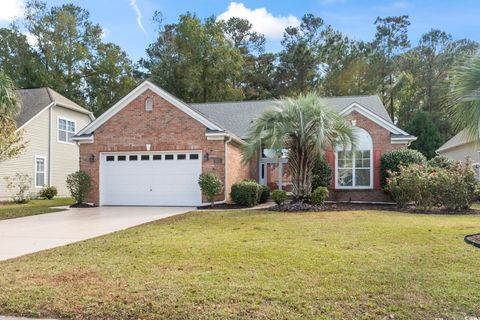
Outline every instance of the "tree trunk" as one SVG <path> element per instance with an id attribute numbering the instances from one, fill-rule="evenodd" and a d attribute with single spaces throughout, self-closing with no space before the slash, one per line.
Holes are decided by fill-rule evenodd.
<path id="1" fill-rule="evenodd" d="M 392 88 L 393 84 L 393 77 L 391 73 L 389 76 L 389 84 L 391 89 L 390 90 L 390 116 L 392 121 L 395 122 L 394 113 L 394 97 Z"/>

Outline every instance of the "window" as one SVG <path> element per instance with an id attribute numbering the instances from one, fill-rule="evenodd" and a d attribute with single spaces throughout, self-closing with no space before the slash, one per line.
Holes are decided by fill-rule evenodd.
<path id="1" fill-rule="evenodd" d="M 186 154 L 178 154 L 177 156 L 177 160 L 185 160 L 186 158 Z"/>
<path id="2" fill-rule="evenodd" d="M 197 160 L 199 159 L 199 155 L 197 154 L 190 154 L 189 157 L 190 160 Z"/>
<path id="3" fill-rule="evenodd" d="M 58 141 L 62 142 L 73 143 L 72 137 L 75 135 L 75 131 L 76 127 L 75 121 L 71 121 L 66 119 L 60 118 L 58 118 Z"/>
<path id="4" fill-rule="evenodd" d="M 114 156 L 106 156 L 106 161 L 110 162 L 113 161 L 114 161 Z"/>
<path id="5" fill-rule="evenodd" d="M 146 161 L 150 160 L 150 156 L 148 155 L 141 155 L 141 159 L 142 161 Z"/>
<path id="6" fill-rule="evenodd" d="M 145 100 L 145 109 L 148 113 L 149 112 L 153 111 L 153 98 L 149 97 Z"/>
<path id="7" fill-rule="evenodd" d="M 136 155 L 130 155 L 129 158 L 130 161 L 137 161 L 138 160 L 138 156 Z"/>
<path id="8" fill-rule="evenodd" d="M 172 154 L 168 154 L 166 155 L 165 156 L 165 160 L 173 160 L 174 159 L 174 155 Z"/>
<path id="9" fill-rule="evenodd" d="M 368 132 L 360 128 L 355 128 L 355 133 L 357 134 L 358 142 L 357 150 L 353 151 L 349 148 L 338 147 L 336 155 L 337 155 L 337 179 L 336 184 L 337 188 L 372 188 L 372 141 Z"/>
<path id="10" fill-rule="evenodd" d="M 126 156 L 124 155 L 119 155 L 117 158 L 118 161 L 126 161 Z"/>
<path id="11" fill-rule="evenodd" d="M 160 155 L 153 155 L 153 160 L 161 160 L 162 158 L 162 156 Z"/>
<path id="12" fill-rule="evenodd" d="M 37 157 L 39 156 L 35 157 L 35 187 L 43 187 L 45 184 L 45 157 Z"/>

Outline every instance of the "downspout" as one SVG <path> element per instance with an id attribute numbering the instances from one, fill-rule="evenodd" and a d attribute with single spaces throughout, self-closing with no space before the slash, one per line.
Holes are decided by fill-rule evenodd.
<path id="1" fill-rule="evenodd" d="M 52 120 L 52 109 L 56 104 L 55 102 L 50 106 L 49 111 L 49 136 L 48 155 L 48 186 L 51 186 L 52 172 L 52 163 L 51 165 L 52 159 L 52 134 L 53 136 L 52 127 L 53 129 Z"/>

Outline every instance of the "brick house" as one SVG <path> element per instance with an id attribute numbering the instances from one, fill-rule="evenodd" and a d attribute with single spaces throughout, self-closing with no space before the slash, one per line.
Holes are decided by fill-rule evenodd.
<path id="1" fill-rule="evenodd" d="M 283 157 L 273 157 L 271 150 L 263 150 L 262 157 L 247 164 L 242 163 L 242 149 L 248 128 L 257 116 L 274 105 L 277 101 L 258 101 L 187 104 L 146 80 L 93 122 L 78 133 L 74 138 L 80 146 L 80 168 L 91 176 L 94 187 L 88 200 L 97 205 L 161 205 L 196 206 L 204 202 L 197 181 L 202 172 L 212 172 L 225 182 L 224 194 L 218 196 L 218 201 L 228 201 L 228 194 L 233 183 L 249 178 L 256 179 L 259 183 L 288 191 L 290 187 L 287 158 Z M 387 199 L 380 189 L 380 175 L 379 164 L 380 156 L 386 151 L 407 147 L 415 138 L 394 125 L 377 95 L 352 97 L 325 98 L 326 103 L 351 120 L 360 139 L 359 148 L 354 152 L 329 149 L 326 157 L 334 170 L 332 200 L 383 201 Z"/>

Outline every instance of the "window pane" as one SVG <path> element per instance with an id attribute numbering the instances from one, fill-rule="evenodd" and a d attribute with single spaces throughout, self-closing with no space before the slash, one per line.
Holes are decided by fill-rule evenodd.
<path id="1" fill-rule="evenodd" d="M 118 161 L 125 161 L 126 160 L 126 156 L 122 155 L 120 157 L 120 154 L 117 158 Z"/>
<path id="2" fill-rule="evenodd" d="M 355 156 L 356 160 L 361 159 L 362 157 L 362 151 L 355 151 Z"/>
<path id="3" fill-rule="evenodd" d="M 186 158 L 186 154 L 178 154 L 177 156 L 177 160 L 185 160 Z"/>
<path id="4" fill-rule="evenodd" d="M 341 186 L 352 186 L 353 172 L 353 170 L 351 169 L 339 169 L 338 172 L 338 184 Z"/>
<path id="5" fill-rule="evenodd" d="M 137 161 L 138 160 L 138 156 L 136 155 L 130 155 L 129 158 L 130 161 Z"/>
<path id="6" fill-rule="evenodd" d="M 355 163 L 355 167 L 362 167 L 363 163 L 362 165 L 362 159 L 360 158 L 356 158 Z"/>
<path id="7" fill-rule="evenodd" d="M 66 120 L 62 119 L 59 119 L 59 129 L 62 130 L 66 130 L 67 128 Z"/>
<path id="8" fill-rule="evenodd" d="M 190 160 L 195 160 L 199 159 L 199 155 L 197 154 L 190 154 L 189 156 Z"/>
<path id="9" fill-rule="evenodd" d="M 162 156 L 160 155 L 153 155 L 153 160 L 161 160 L 162 158 Z"/>
<path id="10" fill-rule="evenodd" d="M 38 187 L 44 186 L 45 182 L 44 184 L 44 175 L 43 171 L 42 173 L 37 172 L 36 175 L 36 186 L 40 186 Z"/>
<path id="11" fill-rule="evenodd" d="M 42 159 L 38 159 L 37 158 L 36 163 L 37 169 L 36 167 L 37 172 L 43 172 L 44 170 L 44 160 Z"/>
<path id="12" fill-rule="evenodd" d="M 141 155 L 141 159 L 142 161 L 149 160 L 150 160 L 150 156 L 148 155 Z"/>
<path id="13" fill-rule="evenodd" d="M 168 154 L 166 155 L 165 156 L 165 160 L 173 160 L 174 159 L 174 155 L 172 154 Z"/>
<path id="14" fill-rule="evenodd" d="M 74 133 L 70 132 L 68 132 L 68 142 L 74 143 L 73 142 L 73 140 L 72 139 L 74 135 Z"/>
<path id="15" fill-rule="evenodd" d="M 370 169 L 356 169 L 355 174 L 355 185 L 358 186 L 370 186 Z"/>
<path id="16" fill-rule="evenodd" d="M 70 121 L 68 121 L 68 131 L 71 132 L 75 133 L 75 123 Z"/>
<path id="17" fill-rule="evenodd" d="M 114 156 L 107 156 L 106 159 L 106 161 L 114 161 Z"/>
<path id="18" fill-rule="evenodd" d="M 363 158 L 366 159 L 370 159 L 370 150 L 365 150 L 367 151 L 363 151 Z"/>
<path id="19" fill-rule="evenodd" d="M 59 140 L 62 141 L 66 142 L 67 140 L 67 135 L 66 131 L 59 130 Z"/>

